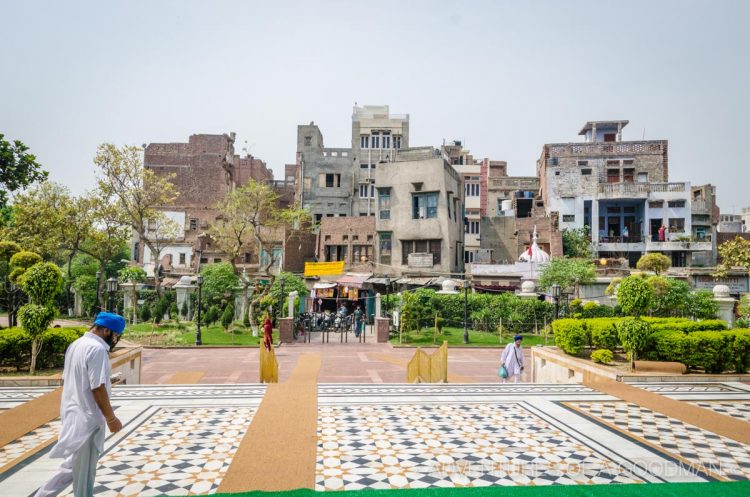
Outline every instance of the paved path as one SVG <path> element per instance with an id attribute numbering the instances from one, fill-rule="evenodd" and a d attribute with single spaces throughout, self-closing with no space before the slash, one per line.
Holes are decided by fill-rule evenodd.
<path id="1" fill-rule="evenodd" d="M 85 326 L 89 326 L 92 324 L 89 322 L 78 321 L 72 320 L 54 320 L 51 326 L 68 327 Z M 8 327 L 8 319 L 7 315 L 0 315 L 0 327 Z"/>
<path id="2" fill-rule="evenodd" d="M 279 363 L 279 381 L 286 381 L 301 354 L 320 354 L 322 363 L 317 382 L 324 383 L 402 383 L 406 381 L 406 370 L 405 365 L 415 352 L 413 348 L 395 348 L 388 344 L 366 343 L 354 343 L 342 344 L 333 342 L 328 344 L 302 344 L 284 345 L 276 349 L 276 356 Z M 144 349 L 142 363 L 142 382 L 148 384 L 167 384 L 175 374 L 182 371 L 204 372 L 198 383 L 205 384 L 238 383 L 257 383 L 259 375 L 258 348 L 206 348 Z M 463 382 L 500 383 L 497 374 L 501 349 L 476 349 L 454 348 L 449 350 L 449 374 Z M 522 381 L 531 381 L 531 369 L 530 350 L 525 350 L 527 367 Z"/>

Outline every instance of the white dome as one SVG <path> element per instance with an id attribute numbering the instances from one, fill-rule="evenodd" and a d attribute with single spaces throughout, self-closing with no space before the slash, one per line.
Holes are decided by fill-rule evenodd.
<path id="1" fill-rule="evenodd" d="M 519 261 L 524 262 L 535 262 L 539 263 L 548 262 L 550 259 L 550 255 L 540 248 L 537 243 L 537 236 L 536 225 L 534 228 L 532 245 L 525 251 L 519 256 Z"/>
<path id="2" fill-rule="evenodd" d="M 454 294 L 458 293 L 456 290 L 456 282 L 451 279 L 447 279 L 442 282 L 442 289 L 435 293 L 442 294 Z"/>
<path id="3" fill-rule="evenodd" d="M 522 283 L 521 288 L 522 293 L 535 293 L 536 287 L 535 283 L 531 280 L 527 280 Z"/>
<path id="4" fill-rule="evenodd" d="M 714 296 L 717 298 L 728 298 L 730 295 L 730 288 L 726 285 L 719 284 L 719 285 L 714 286 L 713 291 Z"/>

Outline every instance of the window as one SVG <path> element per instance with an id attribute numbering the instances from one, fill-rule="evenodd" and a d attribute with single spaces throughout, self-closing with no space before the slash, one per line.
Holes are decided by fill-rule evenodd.
<path id="1" fill-rule="evenodd" d="M 180 265 L 184 266 L 186 263 L 186 254 L 184 253 L 179 253 L 179 265 Z"/>
<path id="2" fill-rule="evenodd" d="M 200 260 L 200 263 L 203 264 L 207 264 L 208 262 L 208 258 L 204 257 L 203 256 Z"/>
<path id="3" fill-rule="evenodd" d="M 479 235 L 480 233 L 480 222 L 471 220 L 465 225 L 465 233 Z"/>
<path id="4" fill-rule="evenodd" d="M 481 186 L 477 183 L 466 183 L 465 186 L 465 193 L 467 197 L 475 197 L 479 196 L 479 186 Z"/>
<path id="5" fill-rule="evenodd" d="M 392 244 L 391 232 L 387 233 L 379 233 L 379 253 L 380 263 L 388 265 L 391 264 Z"/>
<path id="6" fill-rule="evenodd" d="M 330 241 L 331 239 L 331 235 L 325 235 L 324 237 L 324 241 Z"/>
<path id="7" fill-rule="evenodd" d="M 367 169 L 371 166 L 367 163 L 360 163 L 360 168 L 363 169 Z M 374 165 L 373 166 L 374 168 Z"/>
<path id="8" fill-rule="evenodd" d="M 368 213 L 366 212 L 360 212 L 359 215 L 360 217 L 367 216 L 368 216 Z"/>
<path id="9" fill-rule="evenodd" d="M 367 235 L 367 241 L 372 241 L 373 239 L 373 235 Z"/>
<path id="10" fill-rule="evenodd" d="M 387 134 L 382 136 L 382 148 L 385 149 L 390 149 L 391 140 L 391 136 Z"/>
<path id="11" fill-rule="evenodd" d="M 322 219 L 322 214 L 314 214 L 314 223 L 318 225 L 321 223 Z"/>
<path id="12" fill-rule="evenodd" d="M 614 133 L 605 133 L 604 136 L 604 142 L 614 142 L 616 138 L 616 134 Z"/>
<path id="13" fill-rule="evenodd" d="M 326 262 L 347 261 L 348 246 L 346 245 L 325 245 L 325 256 Z"/>
<path id="14" fill-rule="evenodd" d="M 359 186 L 359 194 L 360 198 L 374 198 L 375 196 L 375 185 L 363 184 Z"/>
<path id="15" fill-rule="evenodd" d="M 649 201 L 648 205 L 650 209 L 651 208 L 662 208 L 663 206 L 663 202 L 662 200 L 658 200 L 656 201 Z"/>
<path id="16" fill-rule="evenodd" d="M 197 219 L 190 219 L 189 226 L 191 231 L 193 231 L 197 230 L 197 223 L 198 223 Z"/>
<path id="17" fill-rule="evenodd" d="M 394 135 L 393 140 L 393 148 L 398 149 L 402 148 L 401 147 L 402 139 L 401 135 Z"/>
<path id="18" fill-rule="evenodd" d="M 646 172 L 638 172 L 636 177 L 636 181 L 639 183 L 647 183 L 648 181 L 648 173 Z"/>
<path id="19" fill-rule="evenodd" d="M 377 190 L 379 195 L 378 201 L 379 219 L 384 220 L 390 219 L 390 205 L 391 201 L 390 188 L 381 188 Z"/>
<path id="20" fill-rule="evenodd" d="M 412 253 L 431 253 L 433 256 L 433 265 L 440 264 L 441 254 L 441 248 L 442 240 L 402 240 L 402 264 L 407 265 L 408 263 L 408 255 Z"/>
<path id="21" fill-rule="evenodd" d="M 588 166 L 588 161 L 586 160 L 578 160 L 577 163 L 579 167 L 583 167 Z"/>
<path id="22" fill-rule="evenodd" d="M 320 186 L 328 188 L 341 187 L 341 175 L 337 173 L 324 173 L 320 175 L 324 178 L 324 184 Z"/>
<path id="23" fill-rule="evenodd" d="M 575 215 L 565 214 L 561 217 L 563 218 L 563 222 L 575 222 Z"/>
<path id="24" fill-rule="evenodd" d="M 352 235 L 352 241 L 358 241 L 359 238 L 358 235 Z"/>
<path id="25" fill-rule="evenodd" d="M 685 206 L 685 201 L 683 200 L 671 200 L 673 201 L 668 201 L 668 207 L 671 208 L 684 208 Z"/>
<path id="26" fill-rule="evenodd" d="M 365 149 L 369 148 L 369 135 L 361 135 L 360 140 L 360 147 L 361 149 Z"/>
<path id="27" fill-rule="evenodd" d="M 139 242 L 135 242 L 134 244 L 133 251 L 133 255 L 132 259 L 136 262 L 139 262 Z"/>
<path id="28" fill-rule="evenodd" d="M 347 241 L 349 237 L 347 236 L 349 235 L 343 235 L 342 238 L 343 241 Z"/>
<path id="29" fill-rule="evenodd" d="M 374 149 L 379 149 L 380 147 L 380 138 L 379 134 L 375 133 L 373 133 L 371 137 L 371 148 Z"/>
<path id="30" fill-rule="evenodd" d="M 373 247 L 370 245 L 354 245 L 352 252 L 353 256 L 352 261 L 353 263 L 370 261 L 373 257 Z"/>
<path id="31" fill-rule="evenodd" d="M 553 175 L 558 176 L 560 175 L 560 171 L 555 171 L 555 174 Z"/>
<path id="32" fill-rule="evenodd" d="M 623 181 L 626 182 L 634 182 L 635 178 L 635 170 L 632 168 L 624 168 L 623 171 Z"/>
<path id="33" fill-rule="evenodd" d="M 307 146 L 311 146 L 311 136 L 305 136 L 304 139 L 304 145 Z"/>
<path id="34" fill-rule="evenodd" d="M 475 251 L 464 250 L 464 262 L 467 263 L 473 263 L 474 261 Z"/>
<path id="35" fill-rule="evenodd" d="M 684 232 L 684 222 L 685 222 L 684 218 L 669 218 L 669 222 L 668 227 L 670 233 L 680 233 Z"/>
<path id="36" fill-rule="evenodd" d="M 585 169 L 581 169 L 581 175 L 591 175 L 592 169 L 588 168 L 583 168 Z"/>
<path id="37" fill-rule="evenodd" d="M 429 193 L 425 193 L 413 194 L 413 219 L 437 218 L 438 192 L 431 192 Z"/>
<path id="38" fill-rule="evenodd" d="M 620 180 L 620 173 L 619 169 L 615 169 L 611 168 L 607 170 L 607 182 L 610 183 L 618 183 Z"/>
<path id="39" fill-rule="evenodd" d="M 222 262 L 222 259 L 220 258 L 214 258 L 213 261 L 214 263 L 218 263 Z"/>

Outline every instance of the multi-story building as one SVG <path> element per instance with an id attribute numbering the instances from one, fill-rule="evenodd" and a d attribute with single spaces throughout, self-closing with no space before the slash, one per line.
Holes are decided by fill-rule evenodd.
<path id="1" fill-rule="evenodd" d="M 352 117 L 352 136 L 350 146 L 345 148 L 325 148 L 319 127 L 313 123 L 298 126 L 297 147 L 297 169 L 296 196 L 300 199 L 302 206 L 310 210 L 314 220 L 317 224 L 325 217 L 363 216 L 374 215 L 375 190 L 374 179 L 378 163 L 392 160 L 395 151 L 408 147 L 409 115 L 390 115 L 388 106 L 355 106 Z"/>
<path id="2" fill-rule="evenodd" d="M 462 177 L 464 185 L 465 206 L 463 215 L 464 221 L 464 240 L 465 244 L 462 256 L 465 263 L 473 263 L 480 248 L 480 223 L 482 211 L 486 211 L 486 179 L 482 182 L 482 169 L 483 161 L 476 161 L 468 150 L 463 147 L 461 141 L 454 140 L 447 144 L 443 143 L 441 150 L 445 158 Z"/>
<path id="3" fill-rule="evenodd" d="M 150 276 L 159 263 L 167 273 L 180 274 L 197 271 L 201 263 L 227 261 L 226 255 L 211 247 L 210 241 L 205 234 L 211 224 L 219 214 L 215 207 L 217 202 L 235 188 L 244 184 L 251 178 L 257 181 L 272 182 L 273 174 L 263 161 L 250 155 L 242 157 L 234 153 L 235 133 L 217 135 L 201 134 L 191 135 L 187 143 L 152 143 L 145 145 L 144 167 L 159 175 L 174 174 L 173 182 L 179 195 L 173 205 L 160 207 L 166 216 L 178 224 L 178 236 L 165 245 L 158 257 L 153 257 L 148 248 L 135 239 L 133 243 L 133 260 L 141 264 Z M 248 254 L 239 262 L 249 262 Z"/>
<path id="4" fill-rule="evenodd" d="M 741 233 L 745 231 L 743 221 L 743 217 L 738 214 L 720 214 L 720 217 L 717 229 L 722 233 Z"/>
<path id="5" fill-rule="evenodd" d="M 627 258 L 633 266 L 645 252 L 662 252 L 671 257 L 673 266 L 690 266 L 693 252 L 711 251 L 711 241 L 692 242 L 691 188 L 689 182 L 669 182 L 668 153 L 668 141 L 661 140 L 622 141 L 622 131 L 629 121 L 597 121 L 586 123 L 579 133 L 585 137 L 584 143 L 556 143 L 544 145 L 537 167 L 540 182 L 541 200 L 548 215 L 559 218 L 560 229 L 585 227 L 589 229 L 593 246 L 599 257 Z"/>
<path id="6" fill-rule="evenodd" d="M 750 207 L 744 207 L 746 208 L 742 208 L 740 216 L 741 216 L 743 228 L 743 231 L 746 232 L 750 231 Z"/>
<path id="7" fill-rule="evenodd" d="M 692 216 L 692 240 L 702 242 L 711 242 L 712 246 L 711 251 L 693 253 L 692 262 L 693 266 L 712 266 L 716 264 L 716 231 L 719 218 L 719 209 L 716 203 L 716 187 L 709 184 L 708 185 L 696 186 L 692 187 L 691 218 Z"/>
<path id="8" fill-rule="evenodd" d="M 377 190 L 376 229 L 378 235 L 377 262 L 378 271 L 392 274 L 433 276 L 463 273 L 464 233 L 464 224 L 461 217 L 464 207 L 464 185 L 462 177 L 444 158 L 439 151 L 430 147 L 397 151 L 389 162 L 378 163 L 375 185 Z"/>

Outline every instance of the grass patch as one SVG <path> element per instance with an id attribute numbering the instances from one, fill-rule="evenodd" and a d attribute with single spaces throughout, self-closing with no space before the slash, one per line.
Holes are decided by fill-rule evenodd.
<path id="1" fill-rule="evenodd" d="M 124 338 L 128 340 L 143 345 L 168 346 L 195 345 L 196 325 L 192 322 L 166 322 L 157 327 L 149 323 L 142 323 L 126 326 Z M 252 329 L 234 325 L 233 331 L 225 332 L 221 325 L 201 326 L 201 336 L 203 345 L 214 345 L 229 346 L 234 345 L 243 346 L 258 345 L 261 337 L 253 337 Z M 278 337 L 278 332 L 274 332 L 274 336 Z"/>
<path id="2" fill-rule="evenodd" d="M 448 345 L 452 347 L 470 346 L 471 347 L 503 347 L 507 344 L 513 341 L 513 335 L 506 333 L 501 337 L 495 333 L 485 332 L 473 330 L 469 330 L 469 344 L 463 344 L 463 328 L 443 327 L 443 334 L 438 334 L 435 340 L 433 337 L 434 329 L 430 328 L 425 328 L 420 333 L 412 331 L 408 335 L 404 334 L 404 340 L 402 345 L 411 346 L 422 346 L 441 345 L 443 341 L 448 341 Z M 540 335 L 526 334 L 521 334 L 524 338 L 523 345 L 528 347 L 538 345 L 544 345 L 545 341 L 544 336 Z M 390 344 L 399 345 L 399 339 L 398 335 L 390 339 Z M 550 336 L 548 339 L 548 344 L 554 344 L 554 338 Z"/>

